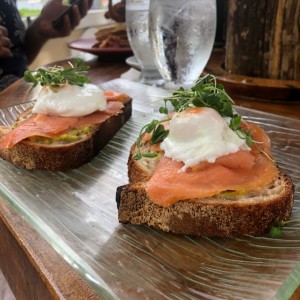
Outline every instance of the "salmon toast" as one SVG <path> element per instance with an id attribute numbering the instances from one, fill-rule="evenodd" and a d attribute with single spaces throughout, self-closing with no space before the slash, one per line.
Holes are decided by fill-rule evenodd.
<path id="1" fill-rule="evenodd" d="M 160 121 L 156 120 L 145 127 L 131 149 L 128 164 L 129 184 L 118 188 L 116 197 L 118 209 L 118 218 L 121 223 L 144 224 L 168 232 L 199 236 L 219 236 L 260 235 L 268 232 L 274 223 L 289 219 L 292 211 L 294 186 L 290 177 L 282 170 L 278 168 L 272 156 L 270 140 L 262 128 L 254 124 L 247 123 L 230 108 L 225 114 L 220 103 L 213 103 L 222 100 L 224 108 L 228 103 L 223 99 L 231 100 L 222 87 L 217 89 L 213 77 L 207 77 L 204 82 L 200 80 L 198 84 L 212 87 L 212 92 L 196 95 L 200 88 L 196 86 L 192 92 L 193 102 L 190 102 L 188 97 L 178 106 L 178 98 L 171 97 L 171 101 L 175 102 L 175 113 L 166 111 L 167 117 Z M 196 101 L 197 96 L 202 99 L 210 97 L 214 102 L 210 104 Z M 217 90 L 220 95 L 213 98 Z"/>
<path id="2" fill-rule="evenodd" d="M 68 69 L 60 68 L 48 71 L 42 69 L 42 75 L 47 71 L 47 83 L 49 83 L 49 77 L 61 77 L 60 82 L 65 78 L 62 72 L 72 73 L 72 80 L 78 76 L 78 82 L 73 84 L 65 82 L 51 86 L 44 86 L 40 96 L 32 107 L 20 114 L 14 123 L 9 126 L 0 126 L 0 157 L 14 164 L 27 169 L 35 170 L 64 171 L 76 168 L 89 161 L 97 155 L 100 151 L 131 116 L 132 109 L 131 100 L 128 95 L 114 91 L 102 91 L 96 86 L 81 81 L 86 79 L 73 66 Z M 27 74 L 28 80 L 36 83 L 37 78 Z"/>

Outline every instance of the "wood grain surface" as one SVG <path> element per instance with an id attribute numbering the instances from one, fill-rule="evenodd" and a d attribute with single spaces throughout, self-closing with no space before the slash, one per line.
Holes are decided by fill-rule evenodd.
<path id="1" fill-rule="evenodd" d="M 284 80 L 270 79 L 233 74 L 227 72 L 224 67 L 225 61 L 225 49 L 215 49 L 210 60 L 205 68 L 205 72 L 213 74 L 216 76 L 218 82 L 224 85 L 228 94 L 235 100 L 236 104 L 244 106 L 250 105 L 252 108 L 285 116 L 299 118 L 300 106 L 300 81 L 296 80 Z"/>
<path id="2" fill-rule="evenodd" d="M 297 0 L 280 0 L 276 1 L 266 0 L 229 0 L 228 7 L 226 51 L 226 58 L 225 68 L 228 73 L 242 75 L 273 79 L 292 80 L 300 80 L 300 63 L 299 59 L 300 45 L 299 25 L 300 11 L 300 2 Z"/>

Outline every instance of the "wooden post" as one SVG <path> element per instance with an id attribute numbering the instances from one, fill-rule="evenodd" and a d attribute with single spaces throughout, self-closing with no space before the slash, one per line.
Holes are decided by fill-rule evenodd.
<path id="1" fill-rule="evenodd" d="M 228 73 L 233 74 L 274 79 L 289 80 L 300 80 L 300 0 L 229 0 L 228 7 L 225 68 Z"/>

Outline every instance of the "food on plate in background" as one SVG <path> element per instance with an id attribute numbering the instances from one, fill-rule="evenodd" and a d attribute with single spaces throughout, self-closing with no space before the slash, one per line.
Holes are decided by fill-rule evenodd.
<path id="1" fill-rule="evenodd" d="M 95 34 L 95 37 L 97 41 L 93 47 L 98 48 L 130 48 L 129 42 L 127 37 L 126 24 L 124 23 L 116 23 L 114 24 L 106 25 L 101 27 Z"/>

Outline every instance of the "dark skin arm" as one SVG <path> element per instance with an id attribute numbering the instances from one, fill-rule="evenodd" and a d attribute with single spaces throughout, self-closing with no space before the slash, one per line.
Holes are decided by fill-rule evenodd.
<path id="1" fill-rule="evenodd" d="M 28 60 L 29 65 L 36 57 L 39 52 L 43 46 L 49 39 L 68 36 L 80 22 L 82 18 L 86 15 L 88 10 L 92 4 L 92 0 L 83 0 L 81 13 L 79 10 L 78 6 L 74 5 L 72 9 L 72 19 L 68 15 L 64 16 L 63 25 L 61 29 L 57 30 L 53 27 L 52 23 L 55 18 L 63 12 L 68 6 L 62 4 L 62 0 L 52 0 L 47 2 L 47 3 L 42 10 L 40 15 L 29 27 L 26 32 L 25 41 L 25 46 L 24 50 Z"/>
<path id="2" fill-rule="evenodd" d="M 121 2 L 117 3 L 114 5 L 112 4 L 112 0 L 109 0 L 108 6 L 108 10 L 105 14 L 105 17 L 109 19 L 109 18 L 112 19 L 117 22 L 121 23 L 125 22 L 125 6 L 126 2 L 125 0 L 121 0 Z"/>
<path id="3" fill-rule="evenodd" d="M 10 49 L 12 45 L 12 44 L 9 38 L 8 37 L 8 33 L 6 28 L 0 25 L 0 59 L 3 58 L 7 58 L 12 56 L 12 53 Z"/>

